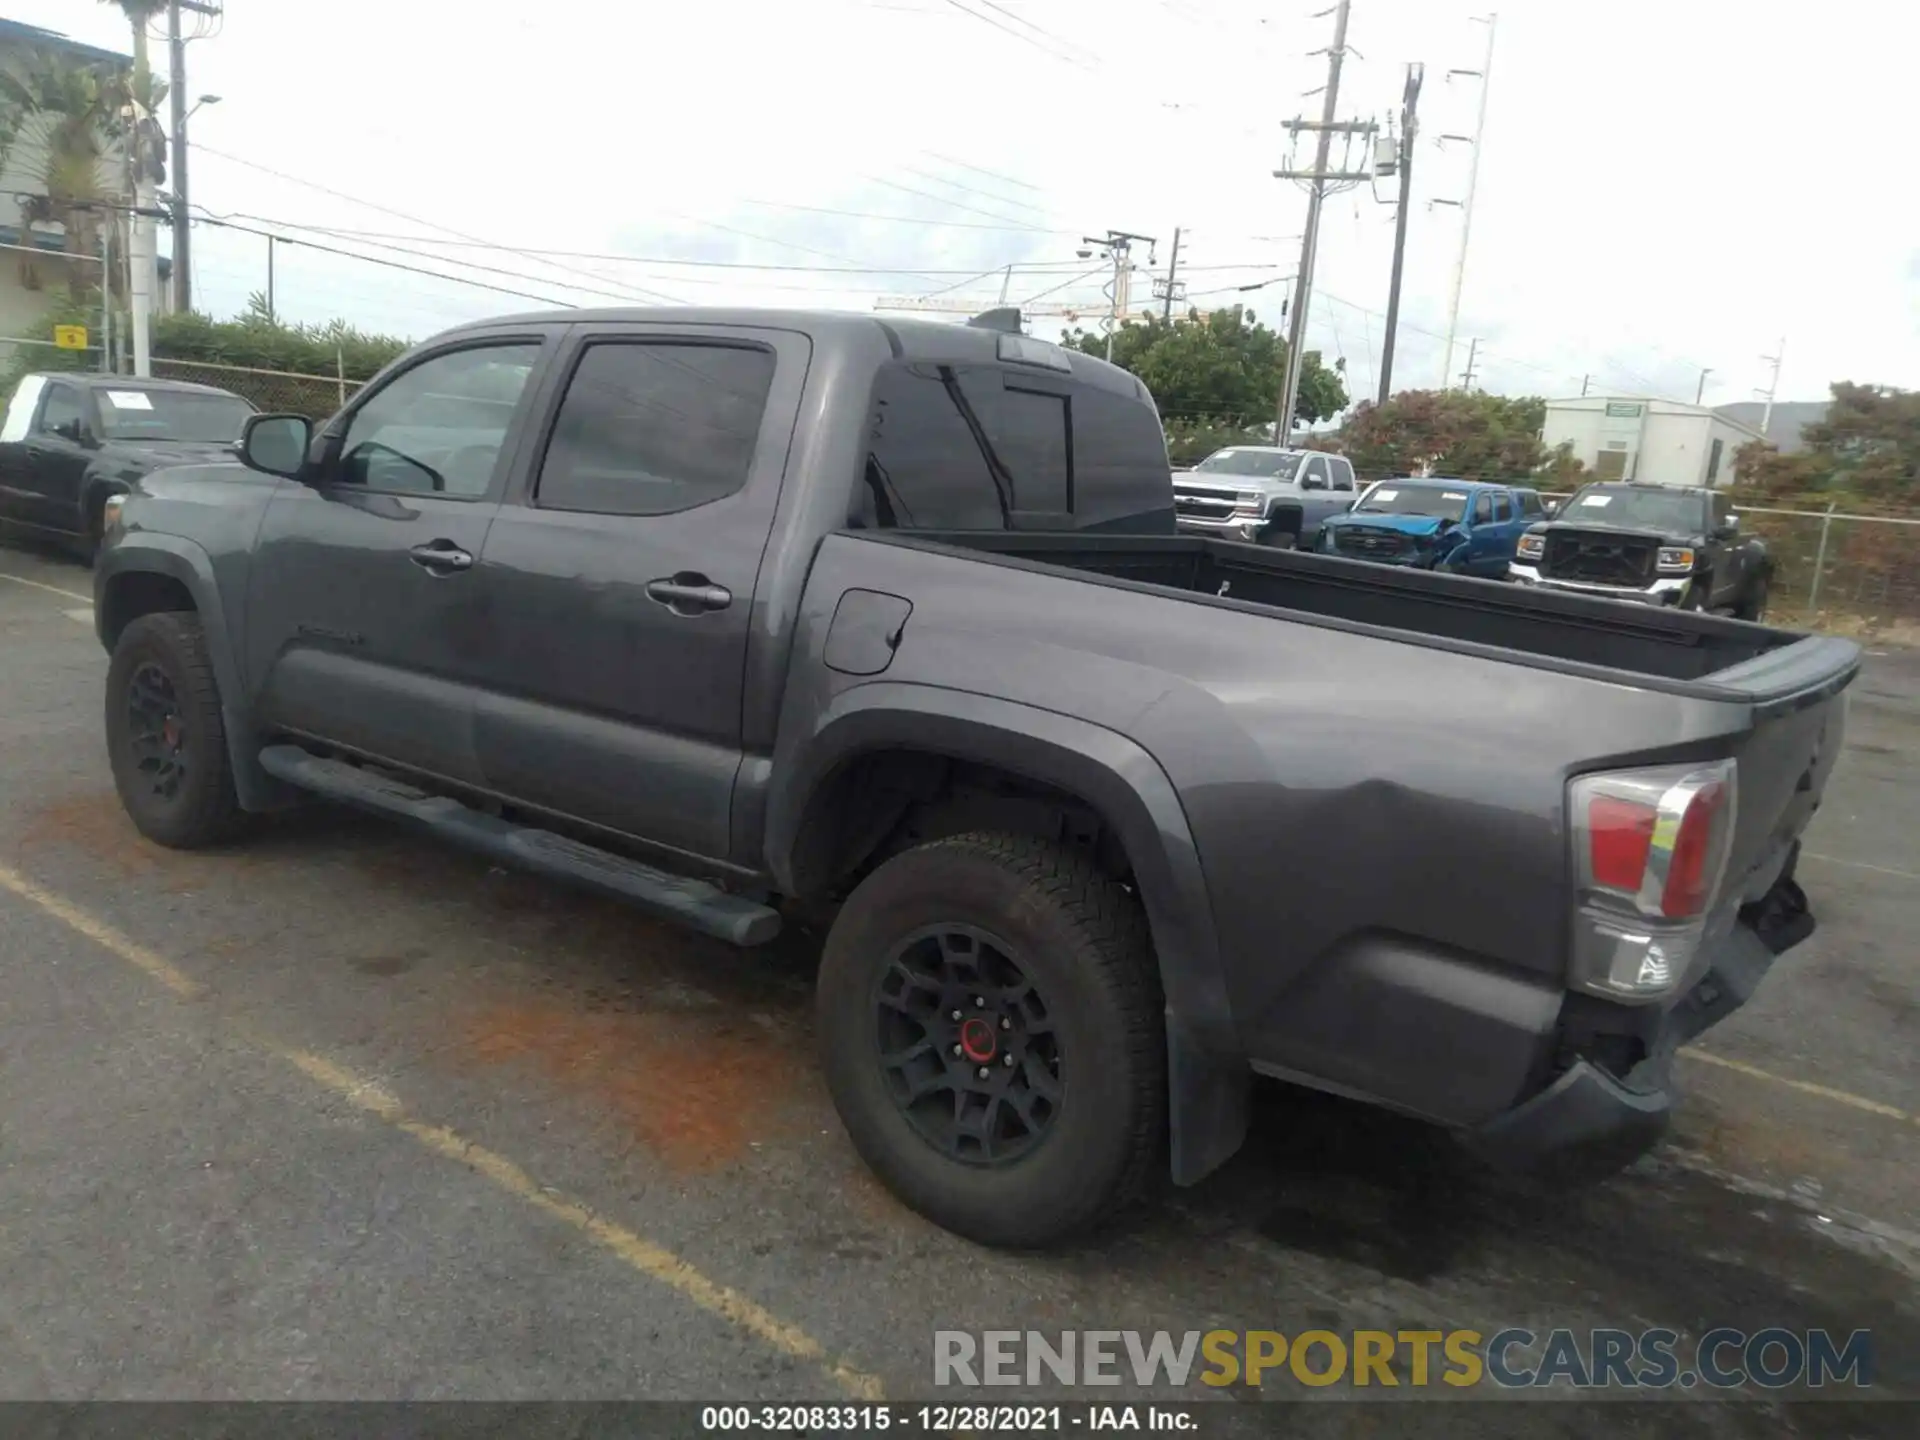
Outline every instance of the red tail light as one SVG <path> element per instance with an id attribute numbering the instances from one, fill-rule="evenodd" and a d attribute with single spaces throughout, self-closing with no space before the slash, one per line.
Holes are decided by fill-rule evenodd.
<path id="1" fill-rule="evenodd" d="M 1582 777 L 1573 783 L 1577 858 L 1583 890 L 1630 903 L 1635 911 L 1651 919 L 1688 920 L 1701 916 L 1711 905 L 1724 868 L 1731 838 L 1735 775 L 1732 761 L 1702 766 L 1665 767 Z"/>
<path id="2" fill-rule="evenodd" d="M 1644 876 L 1658 812 L 1656 807 L 1598 794 L 1589 801 L 1587 815 L 1590 872 L 1594 885 L 1627 893 L 1638 893 Z"/>
<path id="3" fill-rule="evenodd" d="M 1673 843 L 1661 901 L 1661 913 L 1670 918 L 1686 918 L 1701 914 L 1707 909 L 1719 877 L 1714 853 L 1716 835 L 1728 796 L 1725 782 L 1714 781 L 1694 791 L 1689 800 Z"/>

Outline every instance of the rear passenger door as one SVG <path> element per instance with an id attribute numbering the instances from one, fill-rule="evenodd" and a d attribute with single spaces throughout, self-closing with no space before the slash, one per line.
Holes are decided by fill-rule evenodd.
<path id="1" fill-rule="evenodd" d="M 568 339 L 513 492 L 488 535 L 479 575 L 498 642 L 488 680 L 476 702 L 475 729 L 486 786 L 500 795 L 705 859 L 730 859 L 730 809 L 742 757 L 744 679 L 761 556 L 769 537 L 811 347 L 802 334 L 746 327 L 610 324 L 578 326 Z"/>

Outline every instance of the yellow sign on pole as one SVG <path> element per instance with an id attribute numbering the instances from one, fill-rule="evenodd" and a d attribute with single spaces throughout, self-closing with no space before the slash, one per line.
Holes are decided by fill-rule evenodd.
<path id="1" fill-rule="evenodd" d="M 88 328 L 80 325 L 58 325 L 53 328 L 54 344 L 60 349 L 83 350 L 88 347 Z"/>

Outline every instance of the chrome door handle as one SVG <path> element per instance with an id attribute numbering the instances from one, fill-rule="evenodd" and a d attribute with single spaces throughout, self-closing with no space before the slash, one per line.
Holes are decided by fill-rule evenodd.
<path id="1" fill-rule="evenodd" d="M 645 589 L 648 596 L 678 614 L 689 616 L 726 609 L 734 598 L 726 587 L 713 583 L 704 575 L 683 572 L 668 579 L 657 579 L 648 583 Z"/>
<path id="2" fill-rule="evenodd" d="M 470 569 L 474 563 L 474 555 L 448 541 L 436 541 L 412 547 L 408 553 L 413 562 L 434 573 L 454 573 Z"/>

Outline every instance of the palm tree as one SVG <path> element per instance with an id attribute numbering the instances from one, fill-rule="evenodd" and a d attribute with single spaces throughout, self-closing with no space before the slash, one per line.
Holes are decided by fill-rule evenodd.
<path id="1" fill-rule="evenodd" d="M 22 226 L 57 224 L 65 230 L 65 252 L 74 255 L 98 255 L 100 226 L 108 216 L 103 204 L 121 188 L 109 181 L 106 159 L 116 137 L 125 130 L 122 112 L 128 92 L 126 73 L 109 66 L 79 62 L 51 50 L 35 48 L 26 52 L 14 73 L 0 71 L 0 110 L 20 116 L 16 136 L 37 147 L 39 193 L 21 200 Z M 69 286 L 76 300 L 89 289 L 92 276 L 87 265 L 68 263 Z M 23 283 L 37 288 L 36 257 L 28 255 L 21 260 Z"/>

